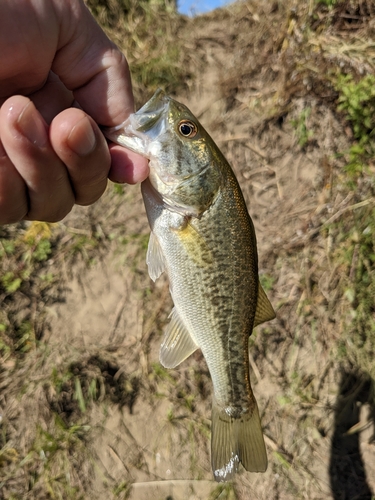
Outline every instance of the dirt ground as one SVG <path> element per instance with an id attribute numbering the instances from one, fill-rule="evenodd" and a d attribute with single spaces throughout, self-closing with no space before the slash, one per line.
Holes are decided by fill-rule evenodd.
<path id="1" fill-rule="evenodd" d="M 255 330 L 250 343 L 251 378 L 262 419 L 269 461 L 268 471 L 263 474 L 240 473 L 233 484 L 223 489 L 212 480 L 210 450 L 211 381 L 202 354 L 196 353 L 175 370 L 164 370 L 158 363 L 158 352 L 167 318 L 172 306 L 165 277 L 152 284 L 147 273 L 145 258 L 149 229 L 138 185 L 119 190 L 110 187 L 101 201 L 89 208 L 76 207 L 59 226 L 61 251 L 75 238 L 86 238 L 73 266 L 54 254 L 48 264 L 50 271 L 58 265 L 60 281 L 53 298 L 46 299 L 39 345 L 20 363 L 8 359 L 0 379 L 2 423 L 6 422 L 7 452 L 3 461 L 5 476 L 0 481 L 0 499 L 31 498 L 128 498 L 133 500 L 298 499 L 371 500 L 375 494 L 375 437 L 372 386 L 367 372 L 348 365 L 337 353 L 337 339 L 343 332 L 344 301 L 335 292 L 335 280 L 341 271 L 332 258 L 335 234 L 321 232 L 330 220 L 352 210 L 361 200 L 338 186 L 343 160 L 336 154 L 349 146 L 350 134 L 344 121 L 325 100 L 311 92 L 296 93 L 289 103 L 280 88 L 289 47 L 282 48 L 281 32 L 290 30 L 290 20 L 273 4 L 245 2 L 237 12 L 220 11 L 187 23 L 180 35 L 198 70 L 175 98 L 186 104 L 204 125 L 232 165 L 243 190 L 257 233 L 260 275 L 278 317 Z M 307 107 L 306 124 L 313 133 L 302 148 L 295 124 Z M 32 456 L 37 456 L 35 466 L 28 466 Z M 93 250 L 86 242 L 94 240 Z"/>

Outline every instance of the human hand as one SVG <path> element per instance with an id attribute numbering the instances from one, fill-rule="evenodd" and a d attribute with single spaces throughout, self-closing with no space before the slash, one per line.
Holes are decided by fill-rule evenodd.
<path id="1" fill-rule="evenodd" d="M 2 0 L 0 24 L 0 224 L 12 223 L 23 219 L 30 220 L 59 221 L 68 213 L 74 204 L 87 205 L 97 200 L 105 190 L 108 177 L 115 182 L 135 183 L 144 180 L 148 174 L 147 160 L 115 144 L 108 145 L 97 124 L 108 126 L 119 125 L 133 110 L 133 99 L 127 62 L 119 50 L 105 35 L 81 0 Z"/>

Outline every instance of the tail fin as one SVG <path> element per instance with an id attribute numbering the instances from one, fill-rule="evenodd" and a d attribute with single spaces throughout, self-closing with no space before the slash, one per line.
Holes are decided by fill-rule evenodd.
<path id="1" fill-rule="evenodd" d="M 256 403 L 252 412 L 244 414 L 239 418 L 231 417 L 214 402 L 212 412 L 211 460 L 213 473 L 216 481 L 221 482 L 227 481 L 233 479 L 236 472 L 240 462 L 247 471 L 258 472 L 264 472 L 267 468 L 268 463 L 261 424 L 258 409 Z"/>

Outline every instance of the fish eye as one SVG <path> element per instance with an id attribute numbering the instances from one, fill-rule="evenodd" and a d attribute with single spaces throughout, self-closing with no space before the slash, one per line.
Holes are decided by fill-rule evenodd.
<path id="1" fill-rule="evenodd" d="M 192 138 L 197 134 L 197 126 L 193 122 L 186 120 L 184 120 L 180 122 L 178 126 L 178 130 L 181 135 L 185 137 Z"/>

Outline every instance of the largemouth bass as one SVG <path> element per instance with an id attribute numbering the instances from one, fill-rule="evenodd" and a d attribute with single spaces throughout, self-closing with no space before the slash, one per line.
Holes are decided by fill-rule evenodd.
<path id="1" fill-rule="evenodd" d="M 167 368 L 176 367 L 197 349 L 201 349 L 208 366 L 214 389 L 212 417 L 211 459 L 214 478 L 219 482 L 231 480 L 241 463 L 247 471 L 266 471 L 267 457 L 257 404 L 250 383 L 248 347 L 248 340 L 255 326 L 275 317 L 274 311 L 259 282 L 255 231 L 241 191 L 232 169 L 207 132 L 188 109 L 159 90 L 142 108 L 117 127 L 105 130 L 105 135 L 111 140 L 147 157 L 150 165 L 150 176 L 141 186 L 151 232 L 147 255 L 147 262 L 150 276 L 154 281 L 165 271 L 168 276 L 174 305 L 160 350 L 160 363 Z"/>

